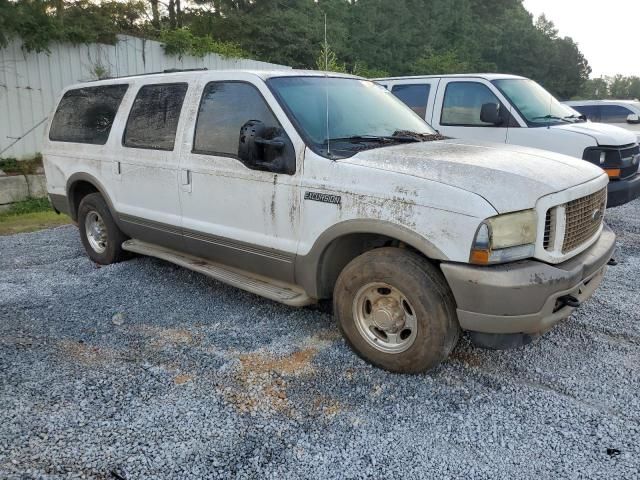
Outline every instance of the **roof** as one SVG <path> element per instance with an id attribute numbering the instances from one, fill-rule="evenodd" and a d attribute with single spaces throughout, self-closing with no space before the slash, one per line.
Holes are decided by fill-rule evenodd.
<path id="1" fill-rule="evenodd" d="M 526 77 L 517 76 L 517 75 L 494 73 L 470 73 L 466 74 L 456 74 L 434 75 L 399 76 L 393 77 L 378 78 L 372 79 L 376 81 L 391 80 L 420 79 L 443 78 L 480 78 L 488 80 L 488 81 L 500 79 L 526 79 Z"/>
<path id="2" fill-rule="evenodd" d="M 640 101 L 636 100 L 618 100 L 609 99 L 605 100 L 578 100 L 562 102 L 568 105 L 614 105 L 618 104 L 625 105 L 632 105 L 636 106 L 640 105 Z"/>
<path id="3" fill-rule="evenodd" d="M 222 70 L 193 69 L 178 70 L 169 70 L 162 72 L 158 72 L 144 73 L 118 77 L 113 77 L 101 80 L 91 81 L 91 83 L 111 83 L 131 78 L 135 79 L 142 78 L 152 80 L 163 78 L 169 78 L 191 76 L 196 77 L 205 76 L 217 76 L 223 74 L 237 74 L 242 73 L 256 76 L 264 80 L 275 77 L 294 76 L 320 76 L 337 77 L 360 78 L 356 76 L 343 73 L 318 71 L 318 70 L 275 69 L 271 70 L 258 70 L 244 69 Z M 90 82 L 81 82 L 85 84 Z"/>

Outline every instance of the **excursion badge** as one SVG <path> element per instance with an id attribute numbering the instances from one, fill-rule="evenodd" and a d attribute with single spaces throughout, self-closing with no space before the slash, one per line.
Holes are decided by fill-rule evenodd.
<path id="1" fill-rule="evenodd" d="M 305 200 L 309 200 L 333 204 L 341 204 L 341 196 L 315 192 L 306 191 L 304 197 Z"/>

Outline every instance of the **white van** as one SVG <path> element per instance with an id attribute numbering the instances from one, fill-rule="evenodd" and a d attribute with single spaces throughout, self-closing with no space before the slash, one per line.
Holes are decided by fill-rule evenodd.
<path id="1" fill-rule="evenodd" d="M 433 367 L 449 356 L 463 328 L 477 344 L 496 348 L 519 345 L 547 331 L 585 301 L 599 285 L 615 246 L 615 235 L 603 223 L 608 177 L 599 167 L 561 154 L 512 146 L 443 139 L 392 94 L 375 83 L 358 77 L 291 70 L 274 72 L 212 71 L 171 73 L 122 78 L 75 85 L 65 89 L 48 127 L 43 153 L 48 189 L 53 206 L 76 221 L 87 255 L 100 265 L 121 261 L 131 252 L 154 256 L 287 305 L 300 306 L 332 298 L 337 322 L 355 351 L 372 363 L 393 371 L 416 372 Z"/>
<path id="2" fill-rule="evenodd" d="M 608 207 L 626 203 L 640 196 L 640 175 L 638 171 L 640 160 L 638 141 L 633 133 L 611 125 L 585 122 L 580 113 L 556 100 L 550 93 L 532 80 L 518 76 L 499 74 L 467 74 L 457 75 L 401 77 L 374 79 L 387 88 L 442 134 L 454 138 L 505 143 L 549 150 L 586 160 L 605 169 L 612 181 L 609 186 Z"/>

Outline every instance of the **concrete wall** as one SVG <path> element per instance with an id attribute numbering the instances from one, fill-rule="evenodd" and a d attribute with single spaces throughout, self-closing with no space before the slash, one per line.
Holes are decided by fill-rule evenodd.
<path id="1" fill-rule="evenodd" d="M 25 200 L 29 198 L 41 198 L 47 196 L 46 181 L 44 174 L 36 175 L 22 175 L 4 176 L 0 175 L 0 212 L 9 209 L 13 203 Z"/>
<path id="2" fill-rule="evenodd" d="M 181 58 L 165 55 L 161 43 L 122 35 L 116 45 L 90 44 L 86 45 L 50 44 L 50 54 L 23 51 L 21 41 L 16 39 L 5 48 L 0 50 L 0 157 L 27 158 L 39 152 L 46 119 L 53 109 L 61 90 L 66 86 L 74 83 L 96 79 L 99 72 L 108 76 L 120 76 L 161 71 L 172 68 L 206 68 L 214 70 L 231 70 L 244 69 L 263 70 L 286 69 L 290 67 L 251 60 L 227 58 L 212 54 L 200 58 L 185 56 Z"/>

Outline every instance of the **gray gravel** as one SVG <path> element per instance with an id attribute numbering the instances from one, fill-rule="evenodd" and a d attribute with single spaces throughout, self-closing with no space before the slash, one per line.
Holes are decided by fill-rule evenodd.
<path id="1" fill-rule="evenodd" d="M 146 257 L 98 269 L 85 255 L 74 226 L 0 238 L 0 478 L 321 478 L 638 478 L 640 464 L 640 201 L 608 211 L 608 222 L 619 235 L 619 265 L 609 269 L 605 281 L 593 299 L 568 320 L 533 344 L 513 351 L 493 352 L 474 348 L 463 340 L 449 361 L 434 372 L 419 376 L 393 375 L 369 366 L 349 351 L 329 315 L 320 310 L 290 308 L 248 294 L 164 262 Z"/>

